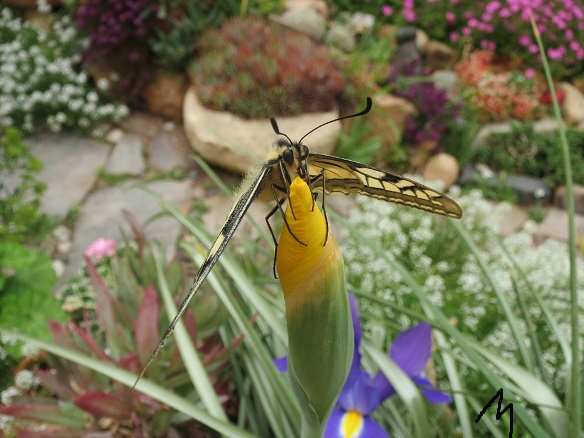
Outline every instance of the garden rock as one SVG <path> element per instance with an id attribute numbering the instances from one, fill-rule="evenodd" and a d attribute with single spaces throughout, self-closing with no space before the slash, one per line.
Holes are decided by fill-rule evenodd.
<path id="1" fill-rule="evenodd" d="M 185 76 L 178 74 L 169 74 L 160 69 L 156 75 L 155 79 L 148 85 L 146 92 L 148 109 L 153 113 L 157 114 L 174 121 L 178 123 L 182 123 L 182 107 L 185 94 L 188 88 Z"/>
<path id="2" fill-rule="evenodd" d="M 452 155 L 445 153 L 440 153 L 430 158 L 422 173 L 424 180 L 428 181 L 439 180 L 444 183 L 444 190 L 446 190 L 457 181 L 459 173 L 459 165 L 456 159 Z"/>
<path id="3" fill-rule="evenodd" d="M 174 128 L 160 131 L 153 139 L 150 146 L 150 165 L 157 170 L 165 172 L 169 172 L 178 168 L 185 169 L 189 162 L 190 147 L 189 142 L 181 126 L 175 126 Z"/>
<path id="4" fill-rule="evenodd" d="M 503 236 L 507 236 L 519 230 L 528 219 L 529 217 L 528 213 L 523 209 L 519 207 L 513 205 L 508 212 L 505 212 L 501 218 L 498 227 L 499 234 Z"/>
<path id="5" fill-rule="evenodd" d="M 285 10 L 303 10 L 310 9 L 315 11 L 321 16 L 324 21 L 328 21 L 329 13 L 327 2 L 323 0 L 287 0 L 285 6 Z"/>
<path id="6" fill-rule="evenodd" d="M 216 111 L 205 108 L 198 100 L 195 90 L 191 88 L 186 95 L 183 109 L 184 125 L 185 132 L 192 148 L 209 162 L 230 171 L 242 174 L 248 171 L 253 167 L 262 164 L 266 153 L 277 138 L 268 119 L 247 120 L 228 112 Z M 278 117 L 278 127 L 292 139 L 298 140 L 315 127 L 338 117 L 338 112 L 332 111 L 321 113 L 308 113 L 292 117 Z M 332 153 L 338 139 L 341 128 L 340 122 L 335 122 L 315 131 L 306 139 L 306 143 L 312 151 L 328 154 Z"/>
<path id="7" fill-rule="evenodd" d="M 92 242 L 99 238 L 114 239 L 120 241 L 122 237 L 121 229 L 128 230 L 127 225 L 122 215 L 122 209 L 128 210 L 142 224 L 163 209 L 152 196 L 139 188 L 133 183 L 127 183 L 108 187 L 93 194 L 88 199 L 79 218 L 75 232 L 72 249 L 69 258 L 68 275 L 76 272 L 82 259 L 83 253 Z M 157 193 L 169 203 L 184 213 L 188 208 L 190 181 L 158 181 L 145 184 L 147 188 Z M 167 216 L 162 216 L 146 226 L 146 235 L 151 239 L 156 239 L 162 242 L 169 251 L 174 247 L 174 243 L 181 230 L 181 226 L 174 218 Z"/>
<path id="8" fill-rule="evenodd" d="M 425 57 L 425 65 L 434 70 L 444 69 L 452 66 L 456 60 L 456 52 L 446 44 L 431 39 L 427 44 L 427 46 L 424 52 L 421 51 Z"/>
<path id="9" fill-rule="evenodd" d="M 118 175 L 139 175 L 143 173 L 145 168 L 145 164 L 142 150 L 143 146 L 141 136 L 134 134 L 124 134 L 115 146 L 105 169 L 107 173 Z"/>
<path id="10" fill-rule="evenodd" d="M 370 137 L 379 137 L 382 141 L 379 152 L 383 155 L 389 155 L 392 149 L 397 143 L 403 131 L 406 118 L 417 113 L 415 106 L 410 102 L 402 98 L 386 93 L 383 93 L 373 96 L 373 109 L 367 116 L 367 120 L 371 125 Z"/>
<path id="11" fill-rule="evenodd" d="M 93 138 L 86 138 L 67 133 L 47 134 L 38 137 L 24 140 L 29 146 L 32 154 L 43 162 L 44 167 L 38 176 L 39 180 L 47 185 L 47 189 L 43 196 L 43 210 L 48 213 L 63 218 L 73 208 L 83 201 L 94 185 L 97 178 L 97 171 L 105 165 L 110 149 L 109 145 Z"/>
<path id="12" fill-rule="evenodd" d="M 584 186 L 573 184 L 574 205 L 576 214 L 580 214 L 584 215 Z M 553 199 L 553 203 L 555 207 L 562 209 L 567 210 L 567 201 L 566 186 L 560 186 L 555 190 Z"/>
<path id="13" fill-rule="evenodd" d="M 559 83 L 558 89 L 564 92 L 565 96 L 561 106 L 563 117 L 566 122 L 577 124 L 584 121 L 584 95 L 576 87 L 571 84 L 566 82 Z"/>
<path id="14" fill-rule="evenodd" d="M 538 228 L 534 234 L 534 240 L 536 244 L 543 243 L 548 238 L 552 238 L 565 241 L 569 241 L 568 218 L 568 212 L 565 210 L 552 207 L 548 209 L 546 216 L 543 222 L 539 224 Z M 575 224 L 576 232 L 584 233 L 584 216 L 580 215 L 575 215 Z"/>
<path id="15" fill-rule="evenodd" d="M 317 42 L 322 42 L 324 38 L 326 30 L 326 22 L 318 12 L 310 8 L 303 8 L 301 9 L 293 9 L 286 11 L 280 15 L 271 15 L 270 19 L 279 24 L 307 35 Z"/>
<path id="16" fill-rule="evenodd" d="M 164 124 L 164 119 L 155 115 L 148 113 L 132 112 L 129 116 L 120 122 L 120 128 L 127 132 L 137 134 L 142 136 L 151 137 L 157 134 Z"/>
<path id="17" fill-rule="evenodd" d="M 348 25 L 337 22 L 333 22 L 329 24 L 329 29 L 326 36 L 326 42 L 344 51 L 349 52 L 355 49 L 356 43 L 356 39 L 352 29 L 350 29 Z"/>

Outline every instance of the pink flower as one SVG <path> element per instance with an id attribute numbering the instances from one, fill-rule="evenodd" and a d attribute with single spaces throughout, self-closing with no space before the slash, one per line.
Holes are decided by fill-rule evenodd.
<path id="1" fill-rule="evenodd" d="M 497 1 L 492 1 L 488 3 L 485 9 L 486 11 L 487 12 L 491 14 L 497 10 L 501 7 L 501 3 Z"/>
<path id="2" fill-rule="evenodd" d="M 532 79 L 536 76 L 536 72 L 533 68 L 529 68 L 525 70 L 524 74 L 527 79 Z"/>
<path id="3" fill-rule="evenodd" d="M 470 35 L 472 32 L 470 28 L 468 27 L 464 27 L 462 30 L 462 34 L 466 36 Z"/>
<path id="4" fill-rule="evenodd" d="M 107 239 L 99 238 L 90 245 L 84 253 L 85 256 L 93 258 L 96 260 L 100 260 L 104 257 L 113 257 L 116 253 L 117 242 L 112 239 Z"/>
<path id="5" fill-rule="evenodd" d="M 389 16 L 392 14 L 393 10 L 391 6 L 387 5 L 383 5 L 381 9 L 381 11 L 384 16 Z"/>
<path id="6" fill-rule="evenodd" d="M 449 11 L 450 12 L 446 12 L 445 16 L 447 21 L 450 23 L 454 23 L 456 21 L 456 17 L 454 13 Z"/>
<path id="7" fill-rule="evenodd" d="M 511 16 L 512 14 L 511 10 L 507 8 L 501 8 L 499 12 L 499 16 L 503 18 L 507 18 Z"/>
<path id="8" fill-rule="evenodd" d="M 524 34 L 519 37 L 519 44 L 523 46 L 528 46 L 531 42 L 529 35 Z"/>
<path id="9" fill-rule="evenodd" d="M 450 40 L 451 42 L 455 42 L 459 40 L 460 37 L 458 33 L 454 32 L 453 31 L 450 35 Z"/>
<path id="10" fill-rule="evenodd" d="M 409 9 L 403 11 L 404 18 L 409 22 L 412 22 L 416 20 L 416 15 L 414 11 Z"/>
<path id="11" fill-rule="evenodd" d="M 535 44 L 530 44 L 528 48 L 529 52 L 533 54 L 540 52 L 539 51 L 539 49 L 537 45 Z"/>

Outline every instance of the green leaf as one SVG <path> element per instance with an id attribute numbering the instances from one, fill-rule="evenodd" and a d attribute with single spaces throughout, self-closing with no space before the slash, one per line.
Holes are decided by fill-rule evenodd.
<path id="1" fill-rule="evenodd" d="M 4 286 L 0 291 L 3 293 L 18 293 L 23 291 L 32 290 L 49 293 L 56 281 L 56 275 L 52 267 L 51 259 L 45 254 L 38 252 L 31 251 L 18 244 L 10 242 L 4 242 L 0 244 L 0 266 L 5 278 Z"/>

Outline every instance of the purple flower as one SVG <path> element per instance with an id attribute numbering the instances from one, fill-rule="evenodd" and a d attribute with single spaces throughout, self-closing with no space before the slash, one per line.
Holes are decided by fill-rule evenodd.
<path id="1" fill-rule="evenodd" d="M 392 14 L 393 10 L 391 6 L 387 5 L 383 5 L 381 9 L 381 11 L 384 16 L 389 16 Z"/>
<path id="2" fill-rule="evenodd" d="M 354 296 L 350 293 L 349 298 L 354 330 L 354 354 L 351 369 L 332 413 L 327 423 L 324 438 L 389 438 L 389 434 L 370 417 L 380 404 L 395 394 L 395 390 L 383 373 L 379 372 L 373 377 L 361 368 L 361 356 L 359 350 L 361 335 L 361 329 L 358 308 Z M 430 403 L 437 404 L 452 403 L 452 397 L 436 389 L 432 383 L 425 377 L 424 372 L 425 367 L 431 356 L 432 351 L 431 326 L 426 322 L 422 322 L 417 325 L 400 333 L 394 340 L 390 347 L 389 356 L 421 389 L 423 395 Z M 279 370 L 283 372 L 287 370 L 287 357 L 274 360 Z"/>

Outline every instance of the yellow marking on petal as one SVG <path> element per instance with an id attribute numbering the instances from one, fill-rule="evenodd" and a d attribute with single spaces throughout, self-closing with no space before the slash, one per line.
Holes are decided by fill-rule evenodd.
<path id="1" fill-rule="evenodd" d="M 352 410 L 346 413 L 343 417 L 341 425 L 341 434 L 343 438 L 354 438 L 358 437 L 360 433 L 364 423 L 362 415 L 356 411 Z"/>

